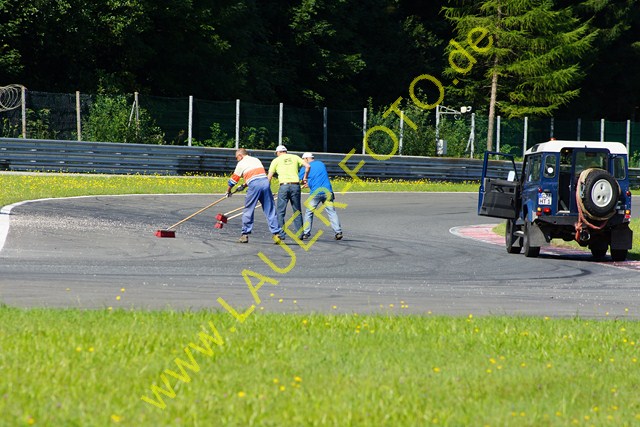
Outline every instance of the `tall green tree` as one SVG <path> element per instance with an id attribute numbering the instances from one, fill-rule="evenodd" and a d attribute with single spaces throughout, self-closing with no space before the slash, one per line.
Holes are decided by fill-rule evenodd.
<path id="1" fill-rule="evenodd" d="M 588 74 L 583 83 L 580 98 L 574 100 L 560 112 L 562 116 L 573 117 L 579 116 L 598 119 L 604 117 L 610 120 L 636 120 L 640 115 L 640 81 L 637 77 L 640 73 L 640 0 L 587 0 L 578 4 L 574 1 L 564 0 L 569 5 L 573 4 L 576 15 L 588 21 L 592 28 L 598 31 L 598 36 L 589 52 L 581 61 Z"/>
<path id="2" fill-rule="evenodd" d="M 456 39 L 464 42 L 458 45 L 452 44 L 449 54 L 451 68 L 447 69 L 448 74 L 467 86 L 461 89 L 451 88 L 453 92 L 471 94 L 473 98 L 488 101 L 489 125 L 487 135 L 487 149 L 492 149 L 495 115 L 499 112 L 509 117 L 538 116 L 548 116 L 579 95 L 578 82 L 585 76 L 578 61 L 589 49 L 596 35 L 585 22 L 580 22 L 573 14 L 570 7 L 557 8 L 552 0 L 451 0 L 443 10 L 446 17 L 453 25 L 457 35 Z M 471 47 L 483 33 L 487 34 L 481 44 L 481 52 Z M 473 54 L 473 58 L 455 52 L 457 45 Z M 466 65 L 456 65 L 455 61 L 461 61 Z M 474 28 L 484 29 L 474 32 Z M 490 93 L 485 92 L 487 86 Z"/>

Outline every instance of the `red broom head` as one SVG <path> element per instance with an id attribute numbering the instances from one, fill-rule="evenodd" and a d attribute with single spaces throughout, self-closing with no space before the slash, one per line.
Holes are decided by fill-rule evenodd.
<path id="1" fill-rule="evenodd" d="M 157 237 L 164 238 L 175 238 L 175 231 L 171 230 L 157 230 L 155 233 L 156 238 Z"/>

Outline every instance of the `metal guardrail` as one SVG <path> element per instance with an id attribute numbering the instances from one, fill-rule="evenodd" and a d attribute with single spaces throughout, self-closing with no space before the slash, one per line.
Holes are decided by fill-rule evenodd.
<path id="1" fill-rule="evenodd" d="M 121 174 L 154 174 L 169 175 L 206 174 L 229 175 L 235 167 L 234 149 L 116 143 L 0 138 L 0 170 Z M 372 156 L 355 154 L 347 158 L 346 154 L 315 153 L 316 158 L 325 162 L 330 176 L 348 176 L 345 168 L 360 178 L 393 179 L 423 179 L 454 182 L 479 181 L 482 169 L 482 160 L 475 159 L 401 156 L 394 156 L 385 160 L 376 160 Z M 274 157 L 273 151 L 251 150 L 252 154 L 261 159 L 266 167 Z M 631 169 L 629 175 L 635 188 L 640 185 L 640 169 Z M 504 176 L 511 167 L 510 162 L 495 161 L 492 169 L 504 169 Z"/>

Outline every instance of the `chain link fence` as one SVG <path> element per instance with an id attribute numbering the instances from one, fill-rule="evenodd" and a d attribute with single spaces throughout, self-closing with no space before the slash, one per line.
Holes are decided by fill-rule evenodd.
<path id="1" fill-rule="evenodd" d="M 173 98 L 134 94 L 117 96 L 120 101 L 108 108 L 125 109 L 120 114 L 110 111 L 101 111 L 103 126 L 119 127 L 122 140 L 105 142 L 136 142 L 233 148 L 237 145 L 255 149 L 273 149 L 279 143 L 284 143 L 293 151 L 346 153 L 353 149 L 363 153 L 363 137 L 366 131 L 377 126 L 387 128 L 391 133 L 380 132 L 367 138 L 370 151 L 387 154 L 393 152 L 393 136 L 397 139 L 396 153 L 405 155 L 465 157 L 480 157 L 487 146 L 488 117 L 479 113 L 440 116 L 438 136 L 447 143 L 445 147 L 439 146 L 435 137 L 435 111 L 407 111 L 406 117 L 419 126 L 415 130 L 395 113 L 382 117 L 385 109 L 340 110 L 329 108 L 302 108 L 286 105 L 265 105 L 236 101 L 213 101 L 194 98 Z M 96 125 L 90 119 L 98 107 L 106 105 L 97 101 L 110 95 L 66 94 L 31 91 L 25 91 L 25 108 L 0 112 L 0 137 L 84 141 L 101 134 L 90 127 Z M 628 145 L 634 167 L 640 162 L 640 129 L 636 122 L 616 122 L 600 120 L 559 120 L 552 118 L 500 119 L 496 120 L 494 148 L 520 157 L 527 148 L 551 138 L 571 140 L 616 141 Z"/>

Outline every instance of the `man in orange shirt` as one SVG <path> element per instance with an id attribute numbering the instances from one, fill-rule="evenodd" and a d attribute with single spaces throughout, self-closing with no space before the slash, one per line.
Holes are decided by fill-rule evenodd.
<path id="1" fill-rule="evenodd" d="M 252 232 L 254 220 L 254 211 L 258 202 L 260 202 L 270 230 L 276 243 L 280 241 L 278 236 L 281 232 L 281 228 L 278 224 L 275 207 L 274 198 L 270 188 L 270 183 L 262 163 L 257 157 L 250 156 L 244 148 L 241 148 L 236 151 L 235 155 L 238 162 L 233 174 L 228 181 L 227 195 L 231 196 L 231 189 L 243 178 L 248 187 L 245 199 L 245 204 L 242 217 L 242 234 L 238 242 L 241 243 L 248 243 L 248 235 Z"/>

